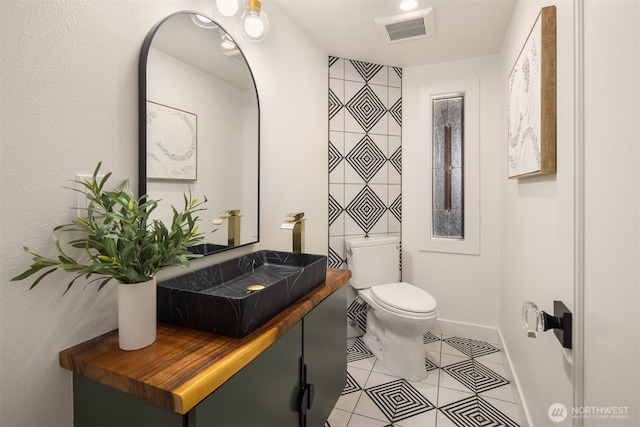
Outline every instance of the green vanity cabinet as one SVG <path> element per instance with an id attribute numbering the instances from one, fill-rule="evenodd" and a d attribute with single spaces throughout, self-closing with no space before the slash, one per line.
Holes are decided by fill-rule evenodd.
<path id="1" fill-rule="evenodd" d="M 173 426 L 183 426 L 183 420 L 184 416 L 103 384 L 73 373 L 73 406 L 74 426 Z"/>
<path id="2" fill-rule="evenodd" d="M 186 414 L 182 415 L 120 391 L 74 374 L 74 426 L 173 426 L 177 427 L 214 426 L 228 427 L 237 426 L 299 426 L 298 402 L 300 386 L 299 362 L 302 337 L 302 320 L 261 354 Z"/>
<path id="3" fill-rule="evenodd" d="M 301 320 L 281 338 L 204 400 L 186 415 L 188 419 L 188 426 L 219 426 L 223 427 L 244 426 L 298 426 L 299 416 L 297 407 L 300 385 L 299 363 L 303 329 Z"/>
<path id="4" fill-rule="evenodd" d="M 305 425 L 310 427 L 323 426 L 346 385 L 347 358 L 347 348 L 346 344 L 347 330 L 346 314 L 347 288 L 343 286 L 326 299 L 303 318 L 304 333 L 303 342 L 303 358 L 304 362 L 303 381 L 306 372 L 306 383 L 314 386 L 314 398 L 310 408 L 307 412 Z"/>
<path id="5" fill-rule="evenodd" d="M 341 393 L 346 382 L 346 287 L 340 287 L 310 311 L 280 338 L 193 408 L 183 415 L 74 373 L 74 426 L 173 426 L 180 427 L 213 426 L 229 427 L 236 426 L 258 427 L 263 426 L 323 426 Z"/>

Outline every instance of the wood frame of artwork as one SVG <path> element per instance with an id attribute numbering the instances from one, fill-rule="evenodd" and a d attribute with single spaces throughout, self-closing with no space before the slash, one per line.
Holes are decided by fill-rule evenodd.
<path id="1" fill-rule="evenodd" d="M 152 101 L 147 101 L 147 178 L 154 180 L 196 181 L 197 177 L 197 115 L 192 113 Z"/>
<path id="2" fill-rule="evenodd" d="M 556 173 L 556 6 L 542 8 L 513 67 L 509 76 L 508 89 L 508 177 L 515 179 L 552 173 Z"/>

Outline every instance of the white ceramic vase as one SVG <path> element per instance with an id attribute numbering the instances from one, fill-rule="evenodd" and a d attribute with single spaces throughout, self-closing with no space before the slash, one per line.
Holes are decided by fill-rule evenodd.
<path id="1" fill-rule="evenodd" d="M 130 284 L 118 283 L 118 314 L 119 336 L 119 347 L 123 350 L 135 350 L 146 347 L 153 343 L 156 339 L 156 279 L 155 277 L 150 280 L 142 283 Z"/>

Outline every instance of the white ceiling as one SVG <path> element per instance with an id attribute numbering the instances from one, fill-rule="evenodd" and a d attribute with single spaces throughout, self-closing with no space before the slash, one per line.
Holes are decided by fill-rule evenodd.
<path id="1" fill-rule="evenodd" d="M 418 10 L 432 7 L 435 19 L 435 33 L 434 37 L 410 39 L 393 43 L 386 42 L 378 32 L 374 19 L 398 15 L 404 13 L 399 6 L 401 0 L 264 0 L 262 6 L 268 12 L 270 1 L 277 2 L 293 20 L 300 24 L 313 39 L 326 49 L 329 55 L 390 66 L 407 67 L 450 61 L 499 53 L 515 4 L 517 0 L 418 0 Z M 271 32 L 277 31 L 272 21 Z"/>

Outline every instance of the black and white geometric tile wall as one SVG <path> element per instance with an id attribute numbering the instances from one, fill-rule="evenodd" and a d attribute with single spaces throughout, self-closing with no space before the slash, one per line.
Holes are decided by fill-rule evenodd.
<path id="1" fill-rule="evenodd" d="M 380 65 L 334 57 L 329 57 L 329 215 L 329 266 L 335 268 L 345 268 L 344 242 L 346 238 L 361 237 L 369 235 L 401 235 L 401 149 L 402 99 L 401 94 L 402 72 L 400 68 Z"/>

